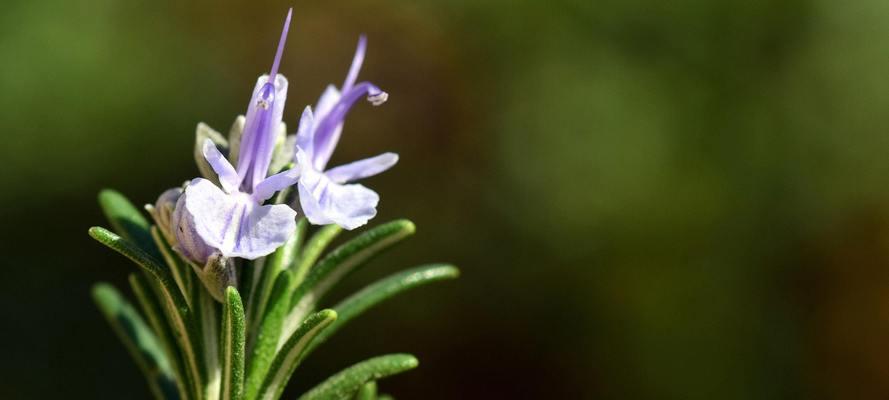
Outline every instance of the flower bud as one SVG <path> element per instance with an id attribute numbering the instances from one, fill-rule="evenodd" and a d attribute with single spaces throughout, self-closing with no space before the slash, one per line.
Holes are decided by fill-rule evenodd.
<path id="1" fill-rule="evenodd" d="M 147 210 L 154 220 L 161 233 L 170 245 L 174 246 L 176 242 L 176 238 L 173 230 L 172 217 L 178 200 L 184 191 L 180 188 L 173 188 L 165 191 L 161 194 L 154 205 L 146 205 Z"/>
<path id="2" fill-rule="evenodd" d="M 178 199 L 173 213 L 171 219 L 171 225 L 173 229 L 175 238 L 175 243 L 173 247 L 181 256 L 193 264 L 200 266 L 205 266 L 211 256 L 216 250 L 205 243 L 196 230 L 193 218 L 186 209 L 185 200 L 187 195 L 183 193 Z"/>

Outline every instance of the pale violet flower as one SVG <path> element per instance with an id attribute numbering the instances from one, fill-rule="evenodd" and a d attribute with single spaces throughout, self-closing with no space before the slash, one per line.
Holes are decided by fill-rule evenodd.
<path id="1" fill-rule="evenodd" d="M 288 13 L 270 73 L 258 79 L 249 104 L 235 168 L 208 138 L 203 144 L 203 155 L 218 177 L 221 188 L 205 178 L 194 178 L 187 186 L 177 205 L 177 215 L 173 218 L 177 224 L 176 234 L 180 253 L 202 266 L 216 252 L 226 258 L 235 257 L 254 259 L 268 255 L 283 244 L 294 233 L 296 212 L 286 204 L 262 205 L 273 193 L 297 183 L 299 173 L 294 168 L 268 177 L 269 167 L 275 145 L 275 129 L 281 124 L 289 81 L 284 76 L 277 73 L 292 14 Z"/>
<path id="2" fill-rule="evenodd" d="M 378 174 L 392 167 L 398 160 L 397 154 L 386 153 L 330 169 L 325 168 L 340 138 L 346 114 L 357 100 L 365 96 L 375 106 L 384 103 L 389 95 L 367 81 L 355 83 L 364 58 L 367 40 L 363 35 L 360 40 L 350 69 L 341 90 L 329 84 L 313 110 L 308 106 L 302 115 L 297 132 L 295 162 L 301 173 L 298 184 L 299 204 L 308 221 L 315 225 L 336 224 L 346 229 L 353 229 L 363 225 L 375 215 L 379 197 L 377 193 L 359 184 L 350 183 L 361 179 Z"/>

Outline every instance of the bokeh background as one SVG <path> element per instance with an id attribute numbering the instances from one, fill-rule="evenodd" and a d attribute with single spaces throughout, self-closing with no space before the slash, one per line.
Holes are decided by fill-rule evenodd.
<path id="1" fill-rule="evenodd" d="M 281 70 L 291 82 L 286 122 L 295 127 L 300 108 L 314 102 L 326 84 L 343 80 L 359 33 L 367 33 L 371 44 L 362 77 L 381 85 L 392 96 L 383 108 L 360 104 L 351 114 L 334 162 L 390 151 L 401 153 L 398 167 L 368 182 L 383 198 L 376 223 L 403 216 L 417 222 L 419 234 L 346 281 L 339 295 L 398 269 L 430 261 L 452 261 L 464 270 L 461 279 L 410 293 L 359 318 L 304 363 L 292 388 L 294 394 L 358 359 L 399 350 L 419 355 L 421 369 L 381 382 L 381 389 L 404 399 L 873 399 L 889 397 L 889 73 L 889 1 L 767 0 L 381 1 L 218 1 L 5 0 L 0 11 L 0 242 L 3 263 L 0 281 L 0 399 L 148 399 L 140 374 L 90 301 L 89 287 L 101 279 L 123 287 L 133 265 L 88 238 L 87 227 L 105 223 L 94 197 L 104 186 L 119 189 L 138 203 L 151 203 L 160 192 L 196 175 L 191 153 L 195 125 L 201 120 L 224 131 L 246 106 L 255 78 L 269 67 L 283 15 L 291 5 L 296 12 Z"/>

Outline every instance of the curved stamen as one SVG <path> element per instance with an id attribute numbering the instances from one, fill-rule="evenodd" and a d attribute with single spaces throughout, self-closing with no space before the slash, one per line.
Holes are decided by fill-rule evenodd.
<path id="1" fill-rule="evenodd" d="M 341 97 L 328 114 L 325 115 L 321 121 L 317 121 L 317 127 L 314 132 L 313 143 L 313 161 L 315 168 L 319 171 L 323 171 L 336 146 L 339 139 L 339 128 L 344 121 L 346 115 L 357 100 L 366 95 L 368 101 L 375 105 L 382 104 L 388 98 L 388 94 L 370 82 L 360 82 L 352 87 L 349 91 L 343 92 Z"/>
<path id="2" fill-rule="evenodd" d="M 355 82 L 362 66 L 365 55 L 367 43 L 366 35 L 360 35 L 356 51 L 353 60 L 346 78 L 341 89 L 343 93 L 347 92 L 351 89 Z"/>

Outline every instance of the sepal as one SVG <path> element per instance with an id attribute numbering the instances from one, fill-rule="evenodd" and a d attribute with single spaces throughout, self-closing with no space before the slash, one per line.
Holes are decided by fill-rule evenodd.
<path id="1" fill-rule="evenodd" d="M 204 286 L 214 299 L 221 303 L 225 303 L 225 293 L 227 287 L 237 287 L 237 272 L 234 259 L 225 257 L 217 252 L 212 254 L 208 259 L 206 264 L 201 268 L 194 264 L 192 264 L 196 273 Z"/>
<path id="2" fill-rule="evenodd" d="M 194 158 L 199 171 L 202 176 L 218 184 L 216 175 L 212 168 L 203 155 L 203 148 L 204 144 L 207 139 L 211 140 L 222 153 L 225 154 L 230 152 L 228 140 L 218 132 L 213 129 L 205 123 L 201 122 L 197 126 L 195 137 L 194 152 Z"/>

